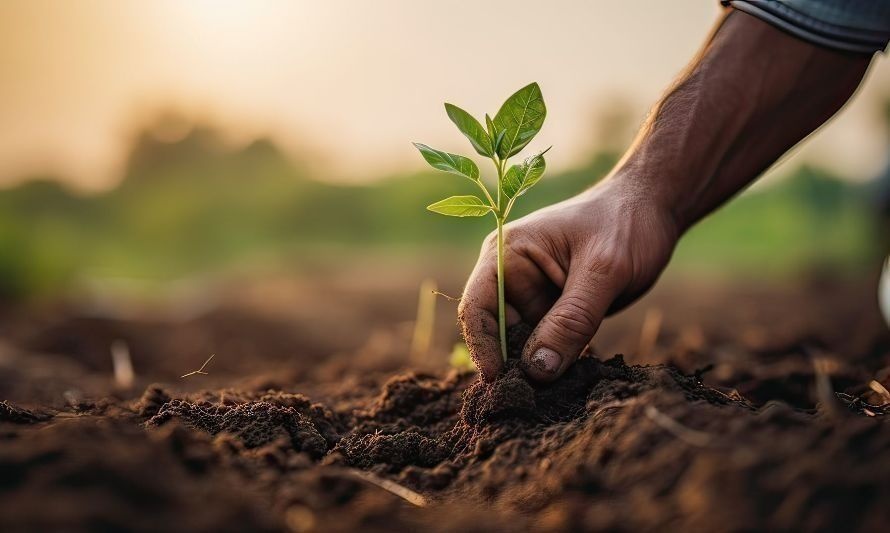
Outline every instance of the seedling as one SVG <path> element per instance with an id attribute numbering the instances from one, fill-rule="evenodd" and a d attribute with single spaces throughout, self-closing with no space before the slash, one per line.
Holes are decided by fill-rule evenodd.
<path id="1" fill-rule="evenodd" d="M 478 166 L 470 158 L 441 151 L 419 143 L 413 143 L 432 167 L 470 180 L 481 190 L 484 199 L 474 195 L 453 196 L 429 205 L 426 209 L 440 214 L 459 217 L 479 217 L 492 214 L 496 220 L 497 250 L 497 286 L 499 335 L 502 358 L 506 361 L 507 355 L 504 287 L 505 243 L 504 227 L 516 199 L 524 194 L 540 180 L 545 170 L 544 154 L 548 149 L 527 158 L 521 163 L 507 167 L 508 160 L 521 152 L 542 127 L 546 114 L 546 108 L 538 83 L 532 83 L 516 92 L 506 100 L 493 119 L 485 114 L 485 127 L 469 113 L 454 105 L 446 103 L 445 107 L 448 117 L 467 138 L 478 154 L 492 160 L 497 172 L 496 190 L 493 196 L 481 178 Z"/>
<path id="2" fill-rule="evenodd" d="M 454 345 L 449 361 L 450 366 L 455 369 L 462 372 L 472 372 L 476 370 L 476 367 L 474 362 L 465 343 L 459 342 Z"/>

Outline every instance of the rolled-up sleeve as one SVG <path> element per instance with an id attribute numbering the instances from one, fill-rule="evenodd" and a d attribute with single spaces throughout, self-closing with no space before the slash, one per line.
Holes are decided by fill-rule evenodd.
<path id="1" fill-rule="evenodd" d="M 871 54 L 885 49 L 890 39 L 890 0 L 721 0 L 722 4 L 747 13 L 801 38 L 816 44 L 844 51 Z"/>

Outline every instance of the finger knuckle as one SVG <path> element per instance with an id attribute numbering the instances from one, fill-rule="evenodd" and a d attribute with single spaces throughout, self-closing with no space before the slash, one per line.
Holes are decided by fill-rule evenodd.
<path id="1" fill-rule="evenodd" d="M 511 251 L 519 253 L 529 248 L 533 244 L 534 240 L 532 235 L 525 231 L 518 231 L 509 233 L 505 245 L 508 251 Z"/>
<path id="2" fill-rule="evenodd" d="M 633 263 L 625 254 L 612 250 L 594 252 L 590 264 L 590 275 L 605 280 L 623 280 L 629 277 L 633 269 Z"/>
<path id="3" fill-rule="evenodd" d="M 596 330 L 598 319 L 595 312 L 591 309 L 590 302 L 583 298 L 578 296 L 570 296 L 563 299 L 558 306 L 553 309 L 550 318 L 557 331 L 561 331 L 566 335 L 576 338 L 581 337 L 587 338 L 592 337 Z"/>
<path id="4" fill-rule="evenodd" d="M 497 232 L 491 232 L 484 238 L 482 247 L 483 251 L 496 249 L 497 245 Z"/>

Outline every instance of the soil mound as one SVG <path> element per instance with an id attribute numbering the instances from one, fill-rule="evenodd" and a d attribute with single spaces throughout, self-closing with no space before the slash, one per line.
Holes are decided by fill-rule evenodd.
<path id="1" fill-rule="evenodd" d="M 0 401 L 0 530 L 375 531 L 492 531 L 817 530 L 884 531 L 890 519 L 890 462 L 881 459 L 890 447 L 890 337 L 881 321 L 864 322 L 854 313 L 840 313 L 854 357 L 844 360 L 832 343 L 813 344 L 812 335 L 789 334 L 772 340 L 752 330 L 748 344 L 731 343 L 735 325 L 722 329 L 723 337 L 680 335 L 676 328 L 665 331 L 664 351 L 685 338 L 696 351 L 634 362 L 672 362 L 681 366 L 630 364 L 622 357 L 602 358 L 587 353 L 559 380 L 546 386 L 526 380 L 517 355 L 530 330 L 510 330 L 510 359 L 500 378 L 488 384 L 467 373 L 375 370 L 337 362 L 337 373 L 319 372 L 299 357 L 262 377 L 217 373 L 175 383 L 185 390 L 140 380 L 141 395 L 116 389 L 110 375 L 79 370 L 44 392 L 46 370 L 23 355 L 5 367 L 34 373 L 27 387 L 18 379 L 0 379 L 8 398 L 30 408 Z M 48 358 L 55 373 L 69 370 Z M 298 383 L 280 376 L 313 376 Z M 712 374 L 695 371 L 713 364 Z M 53 396 L 55 403 L 31 400 Z"/>
<path id="2" fill-rule="evenodd" d="M 161 405 L 147 422 L 148 426 L 161 426 L 172 420 L 178 420 L 190 427 L 215 435 L 223 433 L 235 437 L 247 448 L 256 448 L 284 437 L 288 438 L 293 449 L 298 452 L 304 452 L 315 458 L 323 456 L 340 438 L 331 415 L 323 406 L 313 404 L 304 396 L 269 391 L 257 400 L 238 403 L 230 398 L 227 403 L 213 403 L 205 400 L 195 401 L 172 399 Z M 149 390 L 143 397 L 164 397 L 165 393 Z M 152 409 L 142 407 L 141 412 L 150 413 Z M 154 405 L 151 400 L 142 405 Z"/>

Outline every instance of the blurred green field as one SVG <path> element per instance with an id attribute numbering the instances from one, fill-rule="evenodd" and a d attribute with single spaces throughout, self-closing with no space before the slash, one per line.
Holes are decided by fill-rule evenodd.
<path id="1" fill-rule="evenodd" d="M 303 265 L 356 259 L 367 253 L 397 253 L 408 261 L 427 250 L 446 247 L 470 258 L 489 229 L 488 221 L 468 220 L 459 223 L 426 213 L 424 206 L 445 196 L 462 192 L 464 183 L 448 175 L 431 172 L 393 176 L 365 186 L 335 186 L 311 175 L 303 166 L 286 158 L 271 142 L 261 140 L 238 150 L 228 149 L 212 129 L 197 129 L 178 143 L 163 143 L 146 131 L 135 144 L 121 185 L 103 194 L 84 196 L 69 192 L 51 176 L 37 177 L 14 188 L 0 191 L 0 296 L 8 300 L 52 296 L 87 278 L 129 278 L 163 281 L 224 271 L 247 264 L 278 263 L 298 269 Z M 814 168 L 803 167 L 773 185 L 745 193 L 692 230 L 680 243 L 671 271 L 753 277 L 782 277 L 810 269 L 827 269 L 852 274 L 873 265 L 880 254 L 880 233 L 873 210 L 869 208 L 867 186 L 855 185 Z M 617 158 L 605 152 L 575 171 L 549 176 L 518 207 L 517 216 L 577 193 L 605 174 Z"/>
<path id="2" fill-rule="evenodd" d="M 769 278 L 794 276 L 806 272 L 853 276 L 874 268 L 879 263 L 884 240 L 877 205 L 872 200 L 872 184 L 855 185 L 815 168 L 803 166 L 773 185 L 744 193 L 692 229 L 682 240 L 673 259 L 673 269 L 692 273 L 708 271 L 746 278 Z"/>

